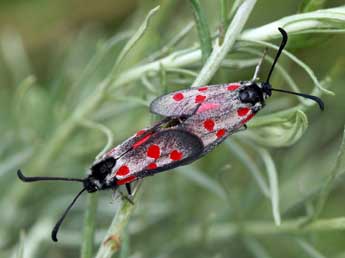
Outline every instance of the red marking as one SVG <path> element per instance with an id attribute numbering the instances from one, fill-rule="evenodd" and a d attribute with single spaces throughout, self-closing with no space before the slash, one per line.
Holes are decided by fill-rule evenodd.
<path id="1" fill-rule="evenodd" d="M 141 139 L 137 141 L 137 142 L 132 145 L 132 146 L 134 149 L 138 147 L 144 143 L 151 137 L 152 133 L 149 133 L 149 134 L 145 136 Z"/>
<path id="2" fill-rule="evenodd" d="M 170 159 L 173 160 L 178 161 L 176 160 L 181 160 L 183 156 L 183 153 L 178 151 L 179 150 L 173 150 L 170 154 Z"/>
<path id="3" fill-rule="evenodd" d="M 116 181 L 116 184 L 119 185 L 120 185 L 132 182 L 133 181 L 136 179 L 136 176 L 132 175 L 124 179 Z"/>
<path id="4" fill-rule="evenodd" d="M 202 103 L 206 98 L 206 96 L 201 95 L 197 95 L 195 98 L 195 103 Z"/>
<path id="5" fill-rule="evenodd" d="M 228 84 L 227 90 L 232 91 L 233 91 L 239 88 L 240 86 L 240 84 L 230 84 L 229 86 Z"/>
<path id="6" fill-rule="evenodd" d="M 147 150 L 147 156 L 152 158 L 156 159 L 160 157 L 160 147 L 157 145 L 154 144 L 150 146 L 149 147 Z"/>
<path id="7" fill-rule="evenodd" d="M 208 119 L 206 120 L 205 120 L 203 124 L 205 129 L 209 131 L 213 131 L 215 124 L 215 123 L 212 119 Z"/>
<path id="8" fill-rule="evenodd" d="M 136 135 L 137 136 L 139 136 L 145 133 L 147 131 L 145 130 L 141 130 L 137 132 Z"/>
<path id="9" fill-rule="evenodd" d="M 128 166 L 124 165 L 122 166 L 117 170 L 116 175 L 117 176 L 124 176 L 128 174 L 129 173 L 129 169 Z"/>
<path id="10" fill-rule="evenodd" d="M 226 131 L 225 129 L 221 129 L 219 130 L 218 130 L 216 134 L 217 138 L 221 138 L 223 136 L 225 136 L 223 135 L 227 132 Z"/>
<path id="11" fill-rule="evenodd" d="M 155 163 L 150 163 L 147 168 L 150 169 L 156 169 L 157 168 L 157 164 Z"/>
<path id="12" fill-rule="evenodd" d="M 185 96 L 181 93 L 177 93 L 173 95 L 173 99 L 176 101 L 181 101 L 184 97 Z"/>
<path id="13" fill-rule="evenodd" d="M 204 103 L 202 104 L 201 104 L 197 111 L 197 113 L 201 113 L 206 111 L 209 110 L 217 108 L 221 105 L 217 103 Z"/>
<path id="14" fill-rule="evenodd" d="M 202 87 L 198 88 L 198 91 L 204 91 L 208 90 L 208 87 Z"/>
<path id="15" fill-rule="evenodd" d="M 247 118 L 242 121 L 242 124 L 244 124 L 248 122 L 249 120 L 253 118 L 255 114 L 253 113 L 252 113 L 248 115 Z"/>
<path id="16" fill-rule="evenodd" d="M 238 116 L 243 116 L 247 115 L 247 113 L 251 110 L 248 108 L 239 108 L 237 111 Z"/>

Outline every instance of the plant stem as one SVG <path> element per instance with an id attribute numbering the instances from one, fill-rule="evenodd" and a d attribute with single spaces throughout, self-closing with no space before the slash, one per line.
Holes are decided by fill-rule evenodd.
<path id="1" fill-rule="evenodd" d="M 210 226 L 209 233 L 210 239 L 226 238 L 234 236 L 238 234 L 261 236 L 264 235 L 289 234 L 287 233 L 300 234 L 304 234 L 312 232 L 320 232 L 341 231 L 345 230 L 345 217 L 339 217 L 335 218 L 318 220 L 312 223 L 305 227 L 301 228 L 300 226 L 304 219 L 304 218 L 297 219 L 293 220 L 285 220 L 278 228 L 274 223 L 270 222 L 254 221 L 247 221 L 243 224 L 225 223 L 223 224 Z M 195 233 L 201 229 L 196 228 L 190 231 Z"/>
<path id="2" fill-rule="evenodd" d="M 123 232 L 127 225 L 130 217 L 134 210 L 135 204 L 134 205 L 128 201 L 124 200 L 120 203 L 119 209 L 118 209 L 114 218 L 109 228 L 107 233 L 102 242 L 95 257 L 98 258 L 110 258 L 117 252 L 118 252 L 121 246 L 121 237 L 123 234 Z M 136 202 L 138 199 L 138 194 L 136 194 L 139 189 L 139 185 L 135 191 L 137 192 L 133 194 L 133 202 Z"/>
<path id="3" fill-rule="evenodd" d="M 228 12 L 229 8 L 228 4 L 228 0 L 221 0 L 220 2 L 220 6 L 221 22 L 224 29 L 227 28 L 228 24 Z"/>
<path id="4" fill-rule="evenodd" d="M 333 186 L 334 186 L 336 178 L 337 178 L 340 173 L 341 166 L 344 162 L 345 158 L 345 128 L 343 132 L 343 137 L 338 151 L 336 163 L 330 174 L 325 182 L 325 183 L 321 189 L 319 197 L 316 204 L 315 211 L 312 215 L 305 223 L 306 224 L 316 220 L 319 216 L 323 210 L 329 195 Z"/>
<path id="5" fill-rule="evenodd" d="M 81 258 L 91 258 L 93 253 L 94 243 L 95 226 L 96 222 L 96 216 L 98 200 L 98 196 L 97 192 L 92 194 L 87 195 L 87 208 L 85 213 L 84 224 L 84 232 L 82 245 L 81 252 Z"/>
<path id="6" fill-rule="evenodd" d="M 238 9 L 234 17 L 225 34 L 224 41 L 222 45 L 219 44 L 219 39 L 216 39 L 213 46 L 213 50 L 211 54 L 206 63 L 201 70 L 198 77 L 197 77 L 192 86 L 193 87 L 203 85 L 208 83 L 216 72 L 221 64 L 222 61 L 226 56 L 230 50 L 233 46 L 236 40 L 243 28 L 250 14 L 254 7 L 256 0 L 245 0 Z"/>
<path id="7" fill-rule="evenodd" d="M 338 16 L 343 15 L 345 21 L 345 7 L 338 7 L 336 8 L 326 9 L 304 14 L 299 14 L 285 17 L 263 26 L 243 31 L 238 37 L 239 39 L 256 41 L 261 40 L 261 41 L 270 40 L 281 37 L 281 35 L 277 29 L 279 27 L 283 27 L 287 23 L 291 24 L 294 23 L 294 26 L 289 26 L 287 30 L 290 33 L 300 33 L 317 28 L 319 28 L 321 32 L 329 32 L 329 28 L 324 28 L 327 24 L 321 20 L 324 19 L 329 19 L 329 23 L 333 22 L 331 28 L 337 28 L 335 21 L 339 20 L 341 18 L 339 17 L 332 18 L 334 13 L 338 14 Z M 173 68 L 179 68 L 200 62 L 202 56 L 200 49 L 185 49 L 180 51 L 177 51 L 167 56 L 152 62 L 129 69 L 119 75 L 112 85 L 112 87 L 117 87 L 132 82 L 141 78 L 145 74 L 149 72 L 158 72 L 162 64 L 166 69 Z M 307 17 L 310 19 L 304 22 L 303 17 Z"/>
<path id="8" fill-rule="evenodd" d="M 202 54 L 202 59 L 204 63 L 205 63 L 212 50 L 212 43 L 207 20 L 205 15 L 201 7 L 199 0 L 190 0 L 191 5 L 192 7 L 199 38 Z"/>

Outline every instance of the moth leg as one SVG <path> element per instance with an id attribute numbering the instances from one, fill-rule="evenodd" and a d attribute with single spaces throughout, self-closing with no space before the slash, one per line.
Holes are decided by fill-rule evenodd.
<path id="1" fill-rule="evenodd" d="M 116 190 L 117 189 L 112 188 L 112 201 L 116 201 L 117 199 L 121 197 L 120 191 Z"/>
<path id="2" fill-rule="evenodd" d="M 243 124 L 242 127 L 239 128 L 237 132 L 239 132 L 247 130 L 247 125 L 245 124 Z"/>
<path id="3" fill-rule="evenodd" d="M 128 193 L 128 195 L 126 195 L 122 192 L 120 192 L 121 197 L 122 199 L 127 201 L 133 205 L 135 204 L 133 200 L 133 198 L 136 193 L 140 187 L 141 183 L 142 183 L 142 179 L 141 178 L 134 183 L 134 187 L 132 188 L 130 183 L 129 183 L 125 185 Z"/>
<path id="4" fill-rule="evenodd" d="M 126 202 L 127 201 L 132 205 L 134 205 L 135 204 L 131 197 L 129 196 L 124 195 L 123 198 Z"/>
<path id="5" fill-rule="evenodd" d="M 126 189 L 129 196 L 133 195 L 132 194 L 132 191 L 130 183 L 126 183 L 128 184 L 125 184 Z"/>
<path id="6" fill-rule="evenodd" d="M 139 189 L 141 185 L 141 183 L 144 181 L 142 180 L 144 179 L 140 178 L 134 183 L 133 192 L 132 192 L 134 196 L 135 194 Z"/>
<path id="7" fill-rule="evenodd" d="M 122 200 L 127 201 L 131 204 L 134 205 L 134 202 L 132 198 L 130 197 L 132 196 L 129 196 L 120 191 L 119 192 L 119 193 L 121 197 Z"/>
<path id="8" fill-rule="evenodd" d="M 266 55 L 268 50 L 267 49 L 266 47 L 261 58 L 255 69 L 255 71 L 253 77 L 251 81 L 253 81 L 253 82 L 257 79 L 258 75 L 259 72 L 264 59 Z"/>

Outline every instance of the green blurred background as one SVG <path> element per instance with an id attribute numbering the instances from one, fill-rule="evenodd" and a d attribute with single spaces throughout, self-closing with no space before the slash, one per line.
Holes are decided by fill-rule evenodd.
<path id="1" fill-rule="evenodd" d="M 72 0 L 51 1 L 35 0 L 2 0 L 0 4 L 0 241 L 0 257 L 79 257 L 83 233 L 83 219 L 86 208 L 86 195 L 80 199 L 65 221 L 59 236 L 60 243 L 53 243 L 50 238 L 50 232 L 55 222 L 79 189 L 79 185 L 59 183 L 24 184 L 17 179 L 15 172 L 20 167 L 27 175 L 48 175 L 82 177 L 96 156 L 106 144 L 106 137 L 98 130 L 85 126 L 85 121 L 74 122 L 75 111 L 90 104 L 100 81 L 111 74 L 112 67 L 123 46 L 144 20 L 149 10 L 160 4 L 161 8 L 152 19 L 148 29 L 120 66 L 120 74 L 132 67 L 150 62 L 170 41 L 194 19 L 190 3 L 185 0 L 148 0 L 144 1 L 124 0 Z M 322 96 L 327 108 L 322 113 L 314 106 L 306 111 L 310 125 L 298 142 L 289 146 L 265 147 L 276 166 L 279 180 L 280 209 L 283 225 L 286 220 L 293 223 L 279 230 L 273 223 L 271 201 L 263 195 L 249 170 L 258 170 L 266 181 L 266 168 L 258 144 L 245 142 L 247 132 L 241 133 L 192 165 L 145 179 L 136 202 L 134 212 L 121 238 L 120 257 L 345 257 L 345 223 L 341 221 L 345 214 L 343 176 L 344 166 L 339 166 L 337 178 L 329 184 L 330 195 L 319 219 L 324 221 L 322 229 L 305 230 L 291 225 L 303 217 L 313 214 L 319 193 L 332 172 L 336 162 L 345 122 L 345 72 L 345 37 L 343 33 L 325 34 L 314 33 L 291 37 L 288 50 L 309 65 L 319 80 L 323 82 L 327 79 L 328 87 L 336 96 Z M 153 98 L 165 92 L 188 87 L 192 84 L 194 77 L 184 72 L 162 70 L 147 74 L 143 77 L 107 91 L 101 102 L 83 115 L 83 119 L 100 123 L 108 127 L 114 135 L 114 144 L 118 144 L 136 131 L 158 119 L 148 112 L 148 105 Z M 283 17 L 306 11 L 299 0 L 281 1 L 266 0 L 258 1 L 245 28 L 255 28 Z M 95 253 L 121 201 L 112 198 L 112 191 L 98 193 Z M 240 69 L 223 66 L 213 78 L 211 83 L 222 83 L 250 79 L 255 67 Z M 201 5 L 207 18 L 211 35 L 216 35 L 221 26 L 220 1 L 202 0 Z M 314 87 L 305 72 L 285 57 L 279 61 L 294 79 L 303 92 L 310 92 Z M 263 115 L 294 106 L 298 101 L 292 96 L 276 95 L 268 101 Z M 180 42 L 167 50 L 163 57 L 178 50 L 195 47 L 199 44 L 198 35 L 194 26 Z M 316 9 L 329 8 L 344 5 L 344 1 L 302 1 L 316 3 Z M 276 72 L 272 83 L 282 88 L 288 87 Z M 203 63 L 199 61 L 185 68 L 198 73 Z M 339 219 L 341 223 L 328 225 L 328 220 Z M 249 59 L 254 57 L 242 53 L 238 58 Z M 265 64 L 262 73 L 264 78 L 270 64 Z M 254 229 L 247 232 L 239 230 L 242 226 Z M 262 47 L 254 46 L 257 50 L 262 51 Z M 234 2 L 228 1 L 229 9 Z"/>

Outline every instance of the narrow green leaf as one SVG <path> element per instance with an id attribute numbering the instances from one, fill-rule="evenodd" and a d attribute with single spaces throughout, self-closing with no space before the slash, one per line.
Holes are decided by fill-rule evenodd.
<path id="1" fill-rule="evenodd" d="M 342 141 L 339 148 L 335 165 L 327 179 L 324 184 L 321 190 L 316 206 L 315 211 L 311 218 L 307 222 L 308 224 L 311 220 L 312 221 L 316 220 L 323 210 L 330 193 L 333 185 L 334 184 L 336 179 L 340 173 L 341 168 L 343 168 L 345 164 L 345 129 L 344 129 Z"/>
<path id="2" fill-rule="evenodd" d="M 21 231 L 20 233 L 20 237 L 16 252 L 16 258 L 24 258 L 25 241 L 26 236 L 24 231 Z"/>
<path id="3" fill-rule="evenodd" d="M 126 44 L 120 53 L 113 68 L 111 73 L 113 75 L 111 76 L 115 76 L 115 72 L 124 59 L 140 38 L 141 38 L 147 29 L 150 20 L 155 13 L 159 10 L 160 6 L 158 6 L 150 10 L 144 21 L 139 28 Z"/>
<path id="4" fill-rule="evenodd" d="M 208 24 L 207 19 L 204 13 L 200 4 L 199 0 L 190 0 L 191 5 L 192 7 L 196 25 L 198 33 L 202 55 L 202 59 L 204 63 L 205 63 L 212 50 L 212 43 Z"/>
<path id="5" fill-rule="evenodd" d="M 267 150 L 256 145 L 249 141 L 245 141 L 252 146 L 252 147 L 257 153 L 261 158 L 265 166 L 265 171 L 266 169 L 269 185 L 269 190 L 270 194 L 269 195 L 271 202 L 272 212 L 275 224 L 278 226 L 282 225 L 281 224 L 281 218 L 279 204 L 279 190 L 278 175 L 276 167 L 274 162 L 273 159 L 270 154 Z"/>
<path id="6" fill-rule="evenodd" d="M 276 225 L 279 226 L 281 223 L 281 219 L 279 205 L 279 187 L 277 171 L 273 160 L 270 154 L 265 149 L 261 148 L 259 150 L 259 154 L 260 154 L 265 164 L 266 169 L 269 181 L 270 188 L 270 192 L 272 208 L 273 217 Z"/>
<path id="7" fill-rule="evenodd" d="M 228 0 L 220 0 L 220 15 L 221 19 L 220 34 L 220 44 L 222 44 L 224 39 L 224 34 L 227 28 L 229 23 L 228 14 L 229 7 L 228 6 Z"/>
<path id="8" fill-rule="evenodd" d="M 290 112 L 283 114 L 279 114 L 265 118 L 265 116 L 256 118 L 257 120 L 249 122 L 249 127 L 255 127 L 255 130 L 249 131 L 246 132 L 249 137 L 259 144 L 263 146 L 272 147 L 283 147 L 290 146 L 297 142 L 307 129 L 308 125 L 308 121 L 307 117 L 304 112 L 300 110 Z"/>
<path id="9" fill-rule="evenodd" d="M 83 120 L 82 119 L 81 124 L 89 128 L 98 130 L 104 134 L 107 138 L 107 142 L 103 149 L 99 153 L 96 157 L 95 160 L 99 159 L 103 154 L 113 146 L 114 139 L 113 138 L 113 134 L 111 130 L 107 127 L 104 125 L 88 120 Z"/>
<path id="10" fill-rule="evenodd" d="M 325 258 L 327 257 L 322 254 L 314 247 L 312 245 L 305 241 L 301 239 L 297 239 L 297 244 L 303 249 L 305 253 L 309 255 L 309 257 L 314 258 Z"/>
<path id="11" fill-rule="evenodd" d="M 93 194 L 89 194 L 87 197 L 87 208 L 85 212 L 84 223 L 84 229 L 82 245 L 81 252 L 81 258 L 89 258 L 93 257 L 94 242 L 95 234 L 96 220 L 96 216 L 98 199 L 98 195 L 99 194 L 95 193 Z"/>
<path id="12" fill-rule="evenodd" d="M 229 23 L 228 16 L 229 8 L 228 4 L 228 0 L 221 0 L 220 3 L 220 9 L 222 25 L 224 28 L 228 28 L 227 27 Z"/>
<path id="13" fill-rule="evenodd" d="M 30 148 L 25 149 L 10 156 L 3 160 L 2 161 L 0 164 L 0 177 L 9 172 L 13 172 L 17 170 L 20 165 L 27 161 L 30 157 L 31 158 L 34 151 L 32 147 L 28 147 Z"/>
<path id="14" fill-rule="evenodd" d="M 270 258 L 273 256 L 270 256 L 263 246 L 256 239 L 247 237 L 244 239 L 244 243 L 248 250 L 252 253 L 253 257 L 260 258 Z"/>
<path id="15" fill-rule="evenodd" d="M 225 143 L 228 148 L 242 163 L 248 170 L 252 175 L 257 183 L 259 188 L 264 195 L 269 198 L 270 198 L 270 191 L 267 183 L 264 177 L 260 171 L 260 170 L 256 164 L 256 163 L 246 152 L 241 146 L 234 141 L 231 141 L 231 143 L 228 139 Z"/>
<path id="16" fill-rule="evenodd" d="M 257 0 L 245 0 L 240 6 L 237 11 L 231 23 L 226 31 L 223 44 L 221 46 L 217 39 L 215 43 L 211 54 L 207 61 L 201 70 L 198 76 L 193 83 L 192 87 L 203 85 L 209 82 L 220 66 L 223 60 L 229 52 L 233 46 L 236 40 L 240 34 L 254 7 Z"/>
<path id="17" fill-rule="evenodd" d="M 327 0 L 303 0 L 300 6 L 300 12 L 308 12 L 315 11 L 322 8 L 325 4 Z"/>
<path id="18" fill-rule="evenodd" d="M 219 197 L 224 200 L 226 199 L 226 193 L 223 188 L 221 184 L 209 177 L 205 174 L 200 171 L 196 168 L 192 166 L 187 166 L 189 167 L 180 167 L 176 169 L 177 171 L 182 173 L 184 177 L 185 177 L 192 181 L 198 185 L 206 189 L 212 193 L 217 195 Z"/>

